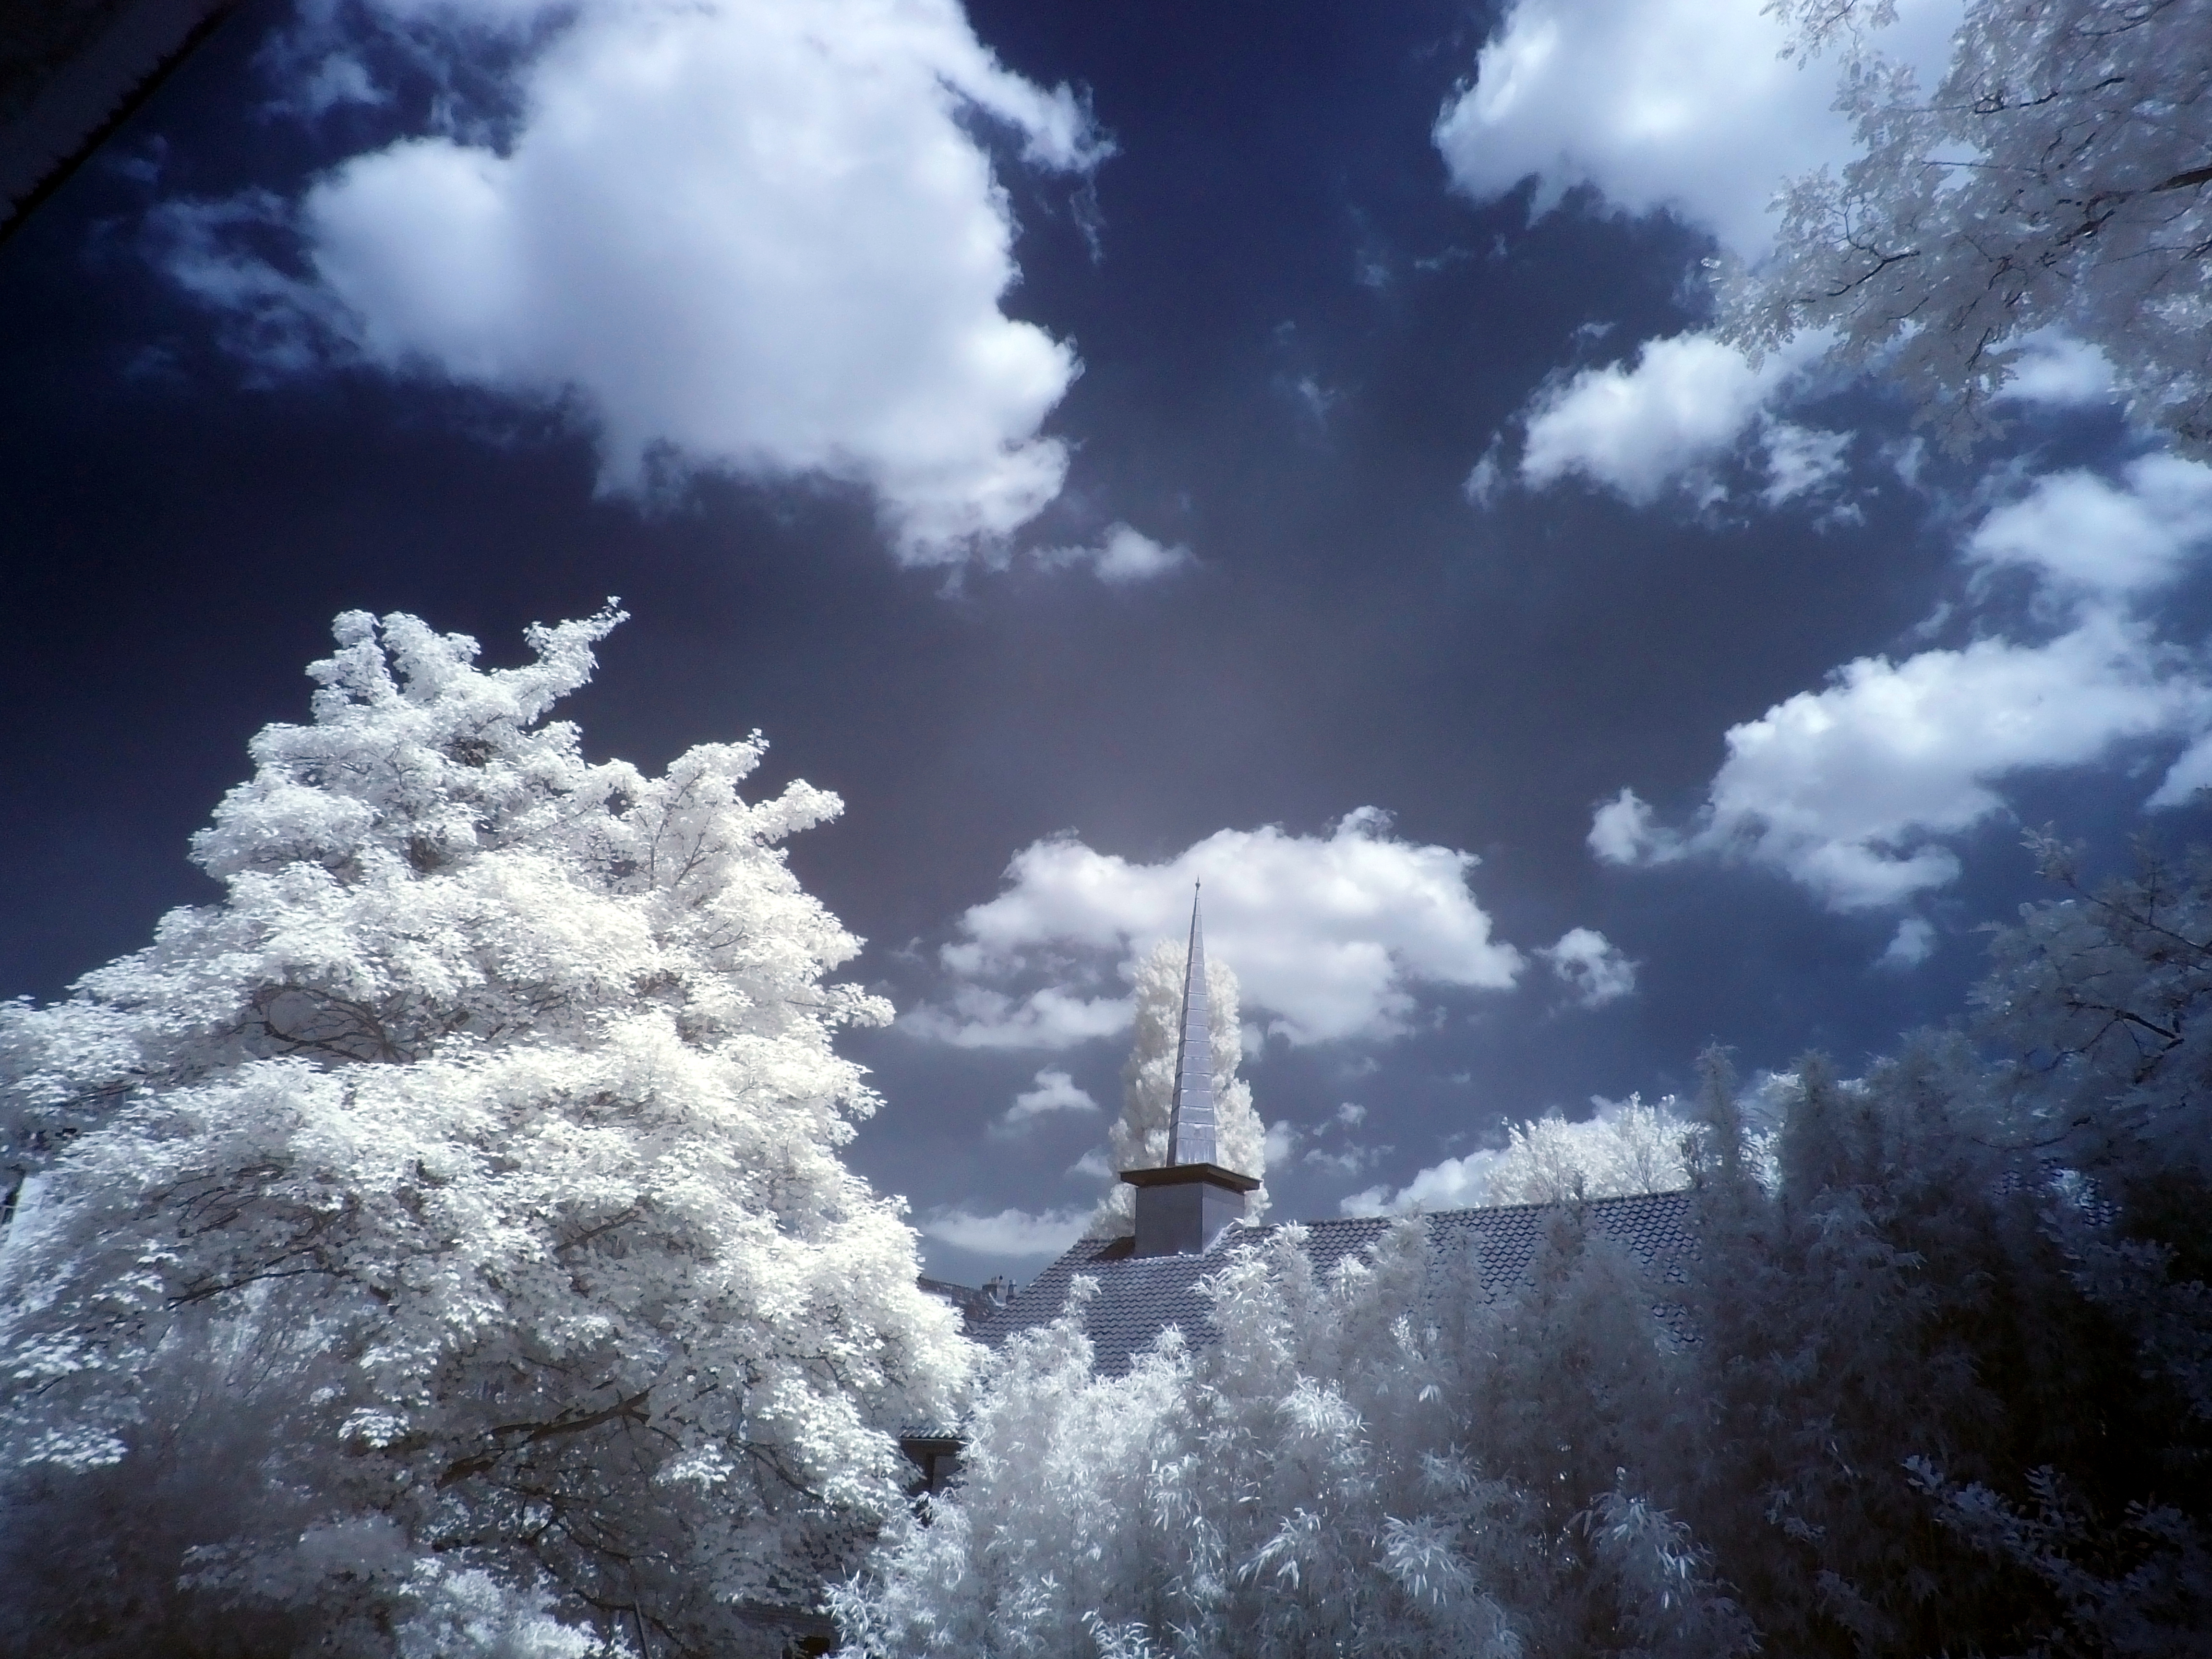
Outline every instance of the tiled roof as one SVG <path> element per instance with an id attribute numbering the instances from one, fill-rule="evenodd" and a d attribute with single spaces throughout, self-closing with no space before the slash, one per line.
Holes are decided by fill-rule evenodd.
<path id="1" fill-rule="evenodd" d="M 972 1338 L 999 1305 L 988 1290 L 923 1276 L 917 1279 L 919 1289 L 951 1304 L 962 1316 L 963 1333 Z"/>
<path id="2" fill-rule="evenodd" d="M 1061 1312 L 1073 1277 L 1085 1274 L 1098 1280 L 1098 1292 L 1085 1308 L 1085 1322 L 1099 1374 L 1121 1376 L 1170 1324 L 1178 1326 L 1194 1346 L 1212 1340 L 1209 1306 L 1200 1285 L 1235 1252 L 1252 1249 L 1280 1231 L 1276 1225 L 1230 1226 L 1205 1255 L 1133 1257 L 1128 1239 L 1079 1241 L 972 1334 L 994 1347 L 1023 1331 L 1046 1325 Z M 1524 1279 L 1554 1206 L 1530 1205 L 1431 1212 L 1425 1219 L 1433 1243 L 1456 1254 L 1472 1237 L 1489 1295 Z M 1688 1192 L 1589 1200 L 1587 1208 L 1593 1231 L 1619 1246 L 1665 1281 L 1683 1282 L 1682 1259 L 1694 1254 Z M 1340 1218 L 1305 1223 L 1305 1250 L 1322 1275 L 1378 1242 L 1393 1224 L 1389 1218 Z M 1678 1304 L 1661 1302 L 1652 1311 L 1680 1337 L 1688 1337 Z"/>

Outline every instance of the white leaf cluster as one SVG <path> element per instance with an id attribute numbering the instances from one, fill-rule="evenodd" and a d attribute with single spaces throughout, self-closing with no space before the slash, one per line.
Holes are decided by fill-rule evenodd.
<path id="1" fill-rule="evenodd" d="M 1109 1132 L 1109 1161 L 1114 1171 L 1164 1166 L 1167 1161 L 1188 945 L 1170 939 L 1157 945 L 1138 964 L 1134 974 L 1133 1047 L 1124 1067 L 1124 1111 Z M 1247 1196 L 1245 1214 L 1254 1221 L 1263 1216 L 1270 1200 L 1264 1182 L 1266 1131 L 1252 1103 L 1249 1083 L 1236 1074 L 1242 1057 L 1240 986 L 1236 972 L 1218 958 L 1208 957 L 1206 966 L 1212 1072 L 1217 1122 L 1217 1162 L 1237 1172 L 1263 1178 L 1262 1187 Z M 1133 1188 L 1117 1181 L 1102 1199 L 1086 1231 L 1091 1237 L 1121 1237 L 1133 1231 Z"/>
<path id="2" fill-rule="evenodd" d="M 701 745 L 659 775 L 584 758 L 576 730 L 545 713 L 588 678 L 614 614 L 531 631 L 533 662 L 483 672 L 474 643 L 405 617 L 341 616 L 307 726 L 271 725 L 253 741 L 256 775 L 228 794 L 192 851 L 224 898 L 165 917 L 152 945 L 85 976 L 62 1004 L 0 1010 L 0 1147 L 16 1213 L 0 1253 L 0 1491 L 70 1507 L 70 1483 L 106 1468 L 192 1503 L 193 1481 L 245 1480 L 268 1501 L 212 1505 L 207 1529 L 179 1521 L 203 1600 L 262 1602 L 313 1628 L 392 1630 L 400 1650 L 567 1653 L 574 1638 L 513 1635 L 556 1617 L 601 1642 L 618 1626 L 650 1645 L 712 1633 L 734 1652 L 767 1638 L 736 1611 L 805 1600 L 809 1569 L 899 1504 L 901 1461 L 885 1426 L 949 1410 L 967 1364 L 949 1310 L 917 1291 L 913 1234 L 838 1157 L 874 1097 L 831 1042 L 839 1025 L 887 1018 L 878 1000 L 823 978 L 859 946 L 789 873 L 777 842 L 840 811 L 836 798 L 799 782 L 758 803 L 739 794 L 762 743 Z M 233 1470 L 174 1466 L 174 1440 L 210 1392 L 250 1384 L 260 1426 L 230 1435 Z M 209 1353 L 257 1354 L 243 1372 L 210 1382 Z"/>
<path id="3" fill-rule="evenodd" d="M 2212 456 L 2212 311 L 2205 274 L 2212 216 L 2212 6 L 2197 0 L 1972 0 L 1954 39 L 1950 68 L 1932 91 L 1869 43 L 1895 8 L 1832 0 L 1780 0 L 1806 51 L 1844 41 L 1846 68 L 1837 106 L 1854 119 L 1861 154 L 1838 174 L 1824 170 L 1797 180 L 1779 199 L 1781 226 L 1775 258 L 1731 284 L 1725 334 L 1757 351 L 1775 348 L 1802 328 L 1834 329 L 1844 361 L 1881 360 L 1886 374 L 1917 399 L 1947 410 L 1947 436 L 1963 444 L 1988 424 L 1988 405 L 2031 360 L 2036 337 L 2053 329 L 2104 354 L 2141 423 L 2163 429 L 2184 457 Z"/>

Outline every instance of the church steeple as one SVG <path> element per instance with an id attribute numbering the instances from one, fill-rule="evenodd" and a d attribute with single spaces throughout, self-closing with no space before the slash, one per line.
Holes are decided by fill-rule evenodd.
<path id="1" fill-rule="evenodd" d="M 1225 1169 L 1217 1162 L 1217 1119 L 1212 1074 L 1211 1013 L 1198 896 L 1194 893 L 1165 1166 L 1121 1171 L 1121 1180 L 1135 1187 L 1133 1255 L 1203 1254 L 1226 1224 L 1244 1216 L 1246 1195 L 1260 1187 L 1258 1177 Z"/>
<path id="2" fill-rule="evenodd" d="M 1169 1139 L 1168 1164 L 1212 1164 L 1216 1161 L 1216 1121 L 1212 1072 L 1211 1017 L 1199 897 L 1194 889 Z"/>

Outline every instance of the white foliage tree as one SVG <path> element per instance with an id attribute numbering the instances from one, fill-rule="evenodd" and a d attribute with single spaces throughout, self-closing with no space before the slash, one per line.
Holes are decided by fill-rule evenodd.
<path id="1" fill-rule="evenodd" d="M 1135 975 L 1133 1048 L 1124 1068 L 1124 1112 L 1109 1130 L 1109 1160 L 1115 1171 L 1166 1164 L 1184 983 L 1188 959 L 1188 945 L 1170 939 L 1158 944 L 1139 963 Z M 1248 1196 L 1246 1215 L 1259 1219 L 1269 1204 L 1264 1181 L 1265 1129 L 1254 1108 L 1249 1083 L 1236 1075 L 1241 1060 L 1240 988 L 1237 975 L 1225 963 L 1209 956 L 1206 961 L 1212 1066 L 1217 1123 L 1217 1162 L 1237 1172 L 1263 1178 L 1263 1186 Z M 1118 1182 L 1102 1199 L 1087 1231 L 1093 1237 L 1123 1237 L 1133 1230 L 1133 1188 Z"/>
<path id="2" fill-rule="evenodd" d="M 832 1034 L 886 1015 L 875 999 L 824 979 L 858 945 L 790 875 L 777 842 L 840 811 L 836 798 L 800 782 L 757 803 L 738 793 L 762 744 L 702 744 L 659 775 L 584 759 L 576 730 L 546 711 L 589 678 L 614 613 L 530 632 L 534 662 L 479 671 L 475 642 L 404 617 L 341 616 L 307 726 L 271 725 L 252 742 L 255 776 L 228 793 L 192 850 L 224 897 L 166 916 L 152 945 L 85 976 L 61 1004 L 0 1012 L 0 1164 L 13 1217 L 0 1247 L 0 1548 L 69 1587 L 55 1603 L 0 1597 L 7 1644 L 144 1652 L 156 1632 L 116 1629 L 94 1564 L 40 1555 L 98 1498 L 112 1512 L 156 1584 L 199 1598 L 180 1617 L 204 1630 L 261 1607 L 321 1651 L 580 1654 L 617 1637 L 660 1652 L 743 1652 L 778 1639 L 747 1612 L 811 1599 L 810 1576 L 902 1503 L 900 1455 L 884 1425 L 950 1410 L 967 1360 L 950 1310 L 917 1291 L 913 1235 L 838 1156 L 874 1099 Z M 224 1424 L 223 1468 L 198 1452 L 216 1352 L 251 1357 L 252 1427 Z M 140 1490 L 179 1511 L 148 1516 L 127 1501 L 138 1474 L 167 1469 Z"/>
<path id="3" fill-rule="evenodd" d="M 1837 107 L 1855 118 L 1861 155 L 1841 170 L 1798 179 L 1783 197 L 1776 257 L 1732 287 L 1724 331 L 1757 350 L 1774 348 L 1802 328 L 1836 330 L 1843 361 L 1885 360 L 1885 376 L 1949 417 L 1948 435 L 1963 444 L 1985 425 L 1987 404 L 2011 377 L 2027 336 L 2054 328 L 2095 347 L 2112 362 L 2140 421 L 2165 428 L 2181 454 L 2212 455 L 2212 6 L 2204 0 L 1970 0 L 1942 82 L 1930 92 L 1871 47 L 1875 31 L 1894 17 L 1894 0 L 1774 0 L 1805 53 L 1842 41 L 1847 64 Z"/>

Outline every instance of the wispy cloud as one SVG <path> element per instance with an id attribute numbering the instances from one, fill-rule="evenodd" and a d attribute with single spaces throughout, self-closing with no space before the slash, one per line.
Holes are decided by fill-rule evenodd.
<path id="1" fill-rule="evenodd" d="M 1068 1115 L 1096 1115 L 1102 1109 L 1090 1094 L 1074 1083 L 1070 1073 L 1048 1067 L 1036 1073 L 1032 1088 L 1018 1095 L 1010 1108 L 991 1124 L 990 1133 L 997 1137 L 1006 1138 L 1024 1134 L 1045 1117 Z"/>
<path id="2" fill-rule="evenodd" d="M 918 1224 L 923 1234 L 958 1248 L 985 1255 L 1024 1256 L 1057 1255 L 1080 1238 L 1091 1212 L 1086 1209 L 1054 1210 L 1035 1213 L 1012 1207 L 985 1216 L 963 1208 L 950 1207 L 934 1211 Z"/>
<path id="3" fill-rule="evenodd" d="M 1966 558 L 1986 568 L 2018 567 L 2031 569 L 2060 590 L 2061 598 L 2092 594 L 2117 599 L 2148 592 L 2172 582 L 2191 556 L 2212 543 L 2212 467 L 2155 453 L 2130 463 L 2115 483 L 2079 469 L 2038 477 L 2023 497 L 1994 509 L 1967 538 Z"/>
<path id="4" fill-rule="evenodd" d="M 1848 471 L 1847 455 L 1853 441 L 1852 434 L 1817 429 L 1771 417 L 1764 422 L 1761 438 L 1768 480 L 1759 498 L 1771 508 L 1819 492 Z"/>
<path id="5" fill-rule="evenodd" d="M 963 984 L 954 987 L 946 1004 L 923 1004 L 902 1015 L 897 1024 L 911 1034 L 963 1048 L 1056 1049 L 1117 1033 L 1129 1026 L 1133 1006 L 1127 997 L 1085 997 L 1049 986 L 1020 998 L 981 985 Z"/>
<path id="6" fill-rule="evenodd" d="M 1054 568 L 1078 568 L 1089 569 L 1098 580 L 1111 586 L 1126 586 L 1156 579 L 1195 563 L 1188 548 L 1165 546 L 1122 522 L 1110 526 L 1095 546 L 1041 548 L 1033 556 L 1038 563 Z"/>

